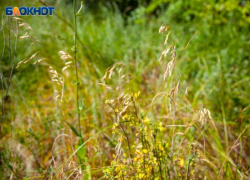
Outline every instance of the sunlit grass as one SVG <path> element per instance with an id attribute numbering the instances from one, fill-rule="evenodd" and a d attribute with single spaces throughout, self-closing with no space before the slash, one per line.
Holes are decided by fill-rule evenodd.
<path id="1" fill-rule="evenodd" d="M 21 20 L 13 20 L 13 26 L 16 22 L 25 23 L 19 29 L 19 36 L 15 63 L 16 67 L 11 81 L 10 98 L 6 105 L 6 112 L 2 130 L 1 157 L 3 164 L 5 177 L 36 179 L 50 178 L 59 179 L 70 179 L 83 177 L 85 179 L 193 179 L 247 179 L 249 164 L 248 154 L 249 150 L 249 95 L 248 54 L 246 50 L 250 43 L 244 38 L 245 32 L 239 33 L 235 27 L 214 27 L 198 26 L 198 22 L 179 24 L 163 13 L 159 18 L 149 17 L 141 21 L 125 20 L 120 13 L 113 14 L 104 9 L 102 15 L 96 16 L 84 11 L 77 19 L 77 38 L 74 46 L 73 10 L 71 6 L 58 6 L 57 15 L 39 19 L 43 27 L 30 17 L 26 17 Z M 171 26 L 163 37 L 158 33 L 158 29 L 164 22 Z M 1 71 L 5 76 L 8 69 L 7 53 L 5 53 Z M 79 106 L 76 108 L 76 84 L 79 85 Z M 159 61 L 161 52 L 171 47 L 167 56 Z M 75 80 L 75 67 L 78 68 L 79 81 Z M 169 30 L 168 46 L 164 46 L 164 41 Z M 73 57 L 77 58 L 76 65 L 71 64 Z M 7 37 L 8 27 L 3 26 Z M 81 113 L 80 118 L 76 118 L 79 110 Z M 65 11 L 72 15 L 64 16 Z M 174 56 L 175 60 L 169 64 Z M 30 36 L 24 37 L 27 32 Z"/>

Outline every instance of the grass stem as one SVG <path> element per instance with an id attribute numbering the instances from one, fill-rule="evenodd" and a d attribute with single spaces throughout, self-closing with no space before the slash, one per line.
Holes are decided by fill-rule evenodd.
<path id="1" fill-rule="evenodd" d="M 75 68 L 76 84 L 77 88 L 76 86 L 76 97 L 77 109 L 78 119 L 78 123 L 79 133 L 81 137 L 81 142 L 83 138 L 82 137 L 81 129 L 80 116 L 79 99 L 79 85 L 78 74 L 77 59 L 77 55 L 76 57 L 77 51 L 77 21 L 76 17 L 77 19 L 76 10 L 76 0 L 74 0 L 73 4 L 74 8 L 74 56 Z"/>

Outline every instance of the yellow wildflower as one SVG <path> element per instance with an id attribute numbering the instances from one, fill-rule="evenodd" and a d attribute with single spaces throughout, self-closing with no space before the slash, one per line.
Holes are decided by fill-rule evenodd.
<path id="1" fill-rule="evenodd" d="M 144 124 L 149 124 L 150 123 L 150 119 L 148 117 L 147 115 L 143 121 Z"/>
<path id="2" fill-rule="evenodd" d="M 110 103 L 110 100 L 106 100 L 105 103 L 106 104 Z"/>
<path id="3" fill-rule="evenodd" d="M 158 130 L 162 132 L 164 129 L 163 125 L 162 127 L 162 122 L 160 122 L 158 126 Z"/>
<path id="4" fill-rule="evenodd" d="M 139 174 L 139 179 L 142 179 L 145 175 L 142 173 Z"/>
<path id="5" fill-rule="evenodd" d="M 184 165 L 184 159 L 182 157 L 180 160 L 180 166 L 183 167 Z"/>
<path id="6" fill-rule="evenodd" d="M 145 155 L 146 153 L 147 155 L 148 151 L 147 149 L 143 149 L 142 151 Z"/>
<path id="7" fill-rule="evenodd" d="M 134 97 L 137 98 L 138 98 L 140 94 L 140 90 L 138 93 L 134 93 Z"/>

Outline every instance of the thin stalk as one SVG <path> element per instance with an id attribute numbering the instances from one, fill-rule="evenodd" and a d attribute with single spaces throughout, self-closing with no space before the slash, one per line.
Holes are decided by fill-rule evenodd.
<path id="1" fill-rule="evenodd" d="M 175 131 L 175 107 L 174 100 L 173 100 L 170 98 L 173 104 L 173 129 L 172 142 L 171 150 L 173 154 L 174 145 Z"/>
<path id="2" fill-rule="evenodd" d="M 3 72 L 1 76 L 2 86 L 3 97 L 2 98 L 2 112 L 0 126 L 0 132 L 1 132 L 3 121 L 5 110 L 5 102 L 7 98 L 9 88 L 10 84 L 11 76 L 12 76 L 13 68 L 15 66 L 10 67 L 12 63 L 10 62 L 12 62 L 11 55 L 12 55 L 11 48 L 11 19 L 12 18 L 8 17 L 8 27 L 9 25 L 8 34 L 8 43 L 9 57 L 9 75 L 7 87 L 6 93 L 4 96 L 4 88 L 3 84 L 4 82 Z M 2 21 L 2 25 L 4 40 L 4 46 L 2 55 L 1 60 L 2 61 L 4 53 L 5 43 L 4 28 L 4 24 Z M 9 7 L 10 5 L 10 1 L 8 1 Z"/>
<path id="3" fill-rule="evenodd" d="M 228 153 L 228 146 L 229 148 L 228 141 L 228 136 L 227 127 L 226 118 L 224 106 L 222 102 L 221 97 L 220 100 L 221 108 L 223 119 L 223 123 L 225 136 L 226 146 L 226 153 Z"/>
<path id="4" fill-rule="evenodd" d="M 228 153 L 228 134 L 227 129 L 226 116 L 225 112 L 224 105 L 222 102 L 221 96 L 220 96 L 219 100 L 221 108 L 222 115 L 223 121 L 224 131 L 225 135 L 226 147 L 226 153 Z M 224 88 L 223 83 L 224 78 L 223 76 L 220 57 L 218 54 L 218 62 L 220 77 L 220 87 L 224 92 L 223 86 Z M 222 91 L 221 93 L 223 93 Z"/>
<path id="5" fill-rule="evenodd" d="M 186 180 L 189 180 L 189 171 L 190 159 L 188 159 L 187 169 L 186 176 Z"/>
<path id="6" fill-rule="evenodd" d="M 2 87 L 2 112 L 1 117 L 0 128 L 0 132 L 1 132 L 3 120 L 4 115 L 4 111 L 5 109 L 4 110 L 5 104 L 4 105 L 5 102 L 5 98 L 4 93 L 5 95 L 4 90 L 4 84 L 3 80 L 4 82 L 2 75 L 0 74 L 1 83 Z"/>
<path id="7" fill-rule="evenodd" d="M 73 4 L 74 8 L 74 54 L 75 68 L 76 84 L 77 85 L 76 92 L 76 97 L 77 107 L 78 121 L 79 133 L 81 137 L 81 142 L 82 140 L 81 125 L 80 121 L 80 117 L 79 100 L 79 94 L 78 96 L 79 90 L 78 74 L 77 61 L 77 56 L 76 58 L 77 49 L 76 44 L 77 46 L 77 24 L 76 17 L 77 19 L 76 10 L 76 0 L 74 0 Z"/>
<path id="8" fill-rule="evenodd" d="M 127 144 L 129 152 L 129 155 L 133 166 L 133 158 L 131 149 L 128 136 L 122 125 L 121 125 L 119 121 L 118 123 L 118 115 L 116 111 L 115 110 L 115 109 L 111 103 L 108 103 L 109 105 L 113 110 L 115 114 L 116 120 L 116 121 L 119 125 L 123 132 L 126 137 Z"/>
<path id="9" fill-rule="evenodd" d="M 130 145 L 129 141 L 128 136 L 121 124 L 119 122 L 119 125 L 121 128 L 126 137 L 127 144 L 129 152 L 129 153 L 131 160 L 133 166 L 133 157 L 131 151 Z"/>

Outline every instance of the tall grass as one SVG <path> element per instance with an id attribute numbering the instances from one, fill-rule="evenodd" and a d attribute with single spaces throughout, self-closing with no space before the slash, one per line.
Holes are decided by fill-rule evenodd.
<path id="1" fill-rule="evenodd" d="M 77 16 L 77 4 L 75 0 L 73 6 L 56 6 L 57 15 L 48 17 L 26 17 L 21 20 L 11 21 L 19 24 L 19 34 L 17 43 L 15 69 L 12 78 L 9 99 L 14 105 L 6 104 L 5 119 L 2 127 L 1 162 L 4 166 L 2 173 L 7 178 L 14 177 L 32 179 L 72 179 L 76 178 L 93 179 L 158 179 L 248 179 L 249 153 L 249 130 L 248 81 L 247 50 L 248 44 L 244 32 L 239 33 L 234 26 L 210 28 L 197 22 L 180 24 L 168 18 L 168 14 L 162 14 L 159 18 L 151 17 L 138 17 L 136 14 L 126 20 L 117 11 L 115 15 L 103 8 L 102 15 L 93 15 L 85 11 L 81 11 L 82 16 Z M 167 47 L 162 43 L 164 39 L 158 32 L 158 27 L 165 22 L 171 26 Z M 166 52 L 169 47 L 169 53 L 159 62 L 162 50 Z M 4 53 L 3 63 L 7 63 L 10 56 Z M 63 16 L 66 12 L 74 15 L 74 23 L 71 16 Z M 36 18 L 44 25 L 42 29 L 38 23 Z M 193 38 L 194 26 L 197 31 Z M 9 73 L 4 73 L 5 81 Z M 74 67 L 69 63 L 74 60 Z"/>

